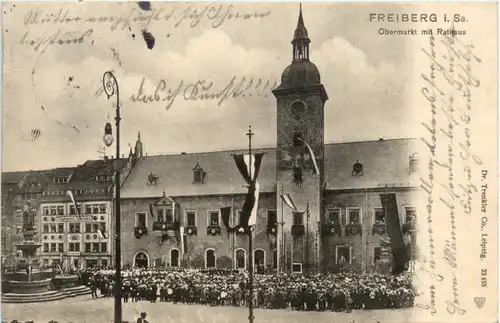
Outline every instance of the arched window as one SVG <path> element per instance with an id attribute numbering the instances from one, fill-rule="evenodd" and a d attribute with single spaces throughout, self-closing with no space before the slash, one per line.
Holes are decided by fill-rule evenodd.
<path id="1" fill-rule="evenodd" d="M 215 253 L 214 249 L 207 249 L 205 252 L 205 268 L 216 268 L 216 262 Z"/>
<path id="2" fill-rule="evenodd" d="M 149 256 L 143 251 L 139 251 L 135 254 L 134 259 L 134 266 L 137 267 L 141 268 L 145 268 L 149 267 Z"/>
<path id="3" fill-rule="evenodd" d="M 178 249 L 174 248 L 170 250 L 170 266 L 173 267 L 179 267 L 180 253 Z"/>
<path id="4" fill-rule="evenodd" d="M 274 249 L 273 252 L 273 269 L 277 269 L 277 264 L 278 260 L 277 249 Z"/>
<path id="5" fill-rule="evenodd" d="M 254 252 L 254 256 L 253 258 L 255 266 L 261 267 L 265 267 L 266 262 L 265 259 L 265 251 L 261 249 L 255 249 Z"/>
<path id="6" fill-rule="evenodd" d="M 355 164 L 354 162 L 352 173 L 353 176 L 362 176 L 363 174 L 363 165 L 357 160 Z"/>
<path id="7" fill-rule="evenodd" d="M 236 250 L 235 251 L 235 258 L 234 265 L 235 269 L 245 269 L 246 267 L 246 251 L 243 249 L 238 249 Z"/>

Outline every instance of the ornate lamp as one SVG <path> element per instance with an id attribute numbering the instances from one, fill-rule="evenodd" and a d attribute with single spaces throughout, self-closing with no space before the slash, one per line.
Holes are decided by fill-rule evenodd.
<path id="1" fill-rule="evenodd" d="M 110 123 L 106 123 L 104 131 L 103 141 L 106 146 L 109 147 L 111 146 L 114 140 L 114 138 L 112 134 L 112 127 Z"/>

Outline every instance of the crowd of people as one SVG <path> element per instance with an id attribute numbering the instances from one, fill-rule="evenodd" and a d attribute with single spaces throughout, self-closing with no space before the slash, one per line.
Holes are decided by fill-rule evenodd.
<path id="1" fill-rule="evenodd" d="M 392 276 L 385 274 L 358 274 L 349 272 L 337 274 L 316 274 L 312 275 L 298 274 L 284 274 L 279 276 L 268 274 L 254 274 L 252 303 L 255 308 L 286 309 L 305 311 L 350 311 L 354 309 L 404 308 L 414 306 L 414 292 L 411 275 Z M 122 297 L 124 302 L 167 302 L 189 304 L 200 304 L 214 306 L 249 306 L 249 292 L 248 275 L 246 271 L 214 269 L 201 270 L 197 269 L 184 269 L 168 270 L 153 268 L 122 269 Z M 114 269 L 95 269 L 89 268 L 80 272 L 82 282 L 91 288 L 93 297 L 110 297 L 114 296 L 115 273 Z"/>

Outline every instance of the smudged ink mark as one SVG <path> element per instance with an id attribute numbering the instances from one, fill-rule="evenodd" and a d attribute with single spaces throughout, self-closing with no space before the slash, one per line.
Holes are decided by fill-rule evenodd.
<path id="1" fill-rule="evenodd" d="M 74 86 L 73 88 L 78 89 L 80 89 L 80 86 L 76 85 L 78 86 Z"/>
<path id="2" fill-rule="evenodd" d="M 94 44 L 94 40 L 92 40 L 91 43 L 92 46 Z"/>
<path id="3" fill-rule="evenodd" d="M 166 36 L 168 38 L 172 35 L 168 33 Z"/>
<path id="4" fill-rule="evenodd" d="M 35 141 L 40 138 L 40 137 L 42 133 L 40 129 L 34 129 L 32 130 L 31 131 L 31 140 L 34 141 Z"/>
<path id="5" fill-rule="evenodd" d="M 72 82 L 73 80 L 73 76 L 70 76 L 68 79 L 69 82 Z"/>
<path id="6" fill-rule="evenodd" d="M 155 39 L 153 35 L 145 29 L 143 31 L 142 29 L 142 34 L 145 41 L 147 45 L 148 49 L 152 50 L 155 44 Z"/>
<path id="7" fill-rule="evenodd" d="M 45 108 L 43 106 L 42 104 L 41 108 L 45 113 Z"/>
<path id="8" fill-rule="evenodd" d="M 120 66 L 122 66 L 122 62 L 120 58 L 119 54 L 115 48 L 112 47 L 110 48 L 113 55 L 113 58 L 117 61 Z"/>
<path id="9" fill-rule="evenodd" d="M 80 133 L 80 131 L 77 127 L 73 125 L 72 127 L 79 133 Z"/>
<path id="10" fill-rule="evenodd" d="M 132 37 L 135 41 L 135 34 L 132 34 Z"/>
<path id="11" fill-rule="evenodd" d="M 140 8 L 141 9 L 145 11 L 149 11 L 152 10 L 151 5 L 152 4 L 148 1 L 140 1 L 139 0 L 138 5 Z"/>

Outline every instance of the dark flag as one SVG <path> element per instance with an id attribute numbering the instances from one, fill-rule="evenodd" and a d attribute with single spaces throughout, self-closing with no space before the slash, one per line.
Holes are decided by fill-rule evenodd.
<path id="1" fill-rule="evenodd" d="M 399 218 L 397 202 L 395 194 L 381 194 L 382 207 L 387 211 L 386 214 L 387 229 L 388 235 L 390 239 L 391 249 L 393 256 L 393 264 L 392 273 L 397 275 L 404 271 L 405 264 L 407 260 L 407 251 L 404 242 Z"/>
<path id="2" fill-rule="evenodd" d="M 260 186 L 257 180 L 264 152 L 252 155 L 235 155 L 234 157 L 235 163 L 243 178 L 248 185 L 248 191 L 242 211 L 239 225 L 244 228 L 250 226 L 255 225 L 256 221 L 256 214 L 257 214 Z"/>
<path id="3" fill-rule="evenodd" d="M 223 207 L 220 209 L 222 221 L 224 225 L 227 229 L 232 229 L 229 222 L 232 209 L 231 207 Z"/>
<path id="4" fill-rule="evenodd" d="M 153 204 L 149 204 L 149 209 L 151 217 L 154 218 L 154 215 Z"/>

